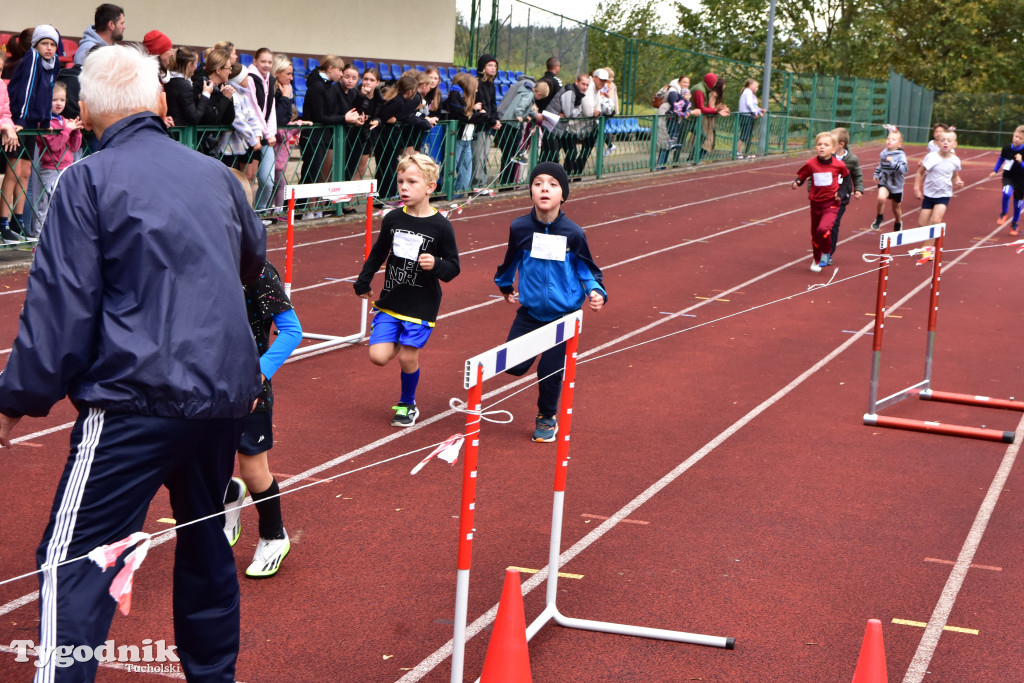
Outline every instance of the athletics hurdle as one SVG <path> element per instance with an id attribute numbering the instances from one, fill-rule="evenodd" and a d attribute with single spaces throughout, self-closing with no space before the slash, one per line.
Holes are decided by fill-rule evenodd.
<path id="1" fill-rule="evenodd" d="M 578 340 L 582 325 L 582 311 L 576 311 L 543 327 L 472 358 L 466 361 L 464 387 L 468 390 L 465 451 L 459 533 L 458 564 L 451 683 L 462 683 L 463 675 L 469 580 L 472 546 L 480 430 L 482 424 L 481 407 L 483 382 L 561 343 L 566 342 L 566 355 L 558 424 L 559 428 L 546 591 L 546 607 L 527 629 L 527 640 L 531 639 L 547 622 L 552 620 L 565 627 L 734 649 L 734 639 L 565 617 L 559 613 L 556 603 L 558 570 L 573 405 Z"/>
<path id="2" fill-rule="evenodd" d="M 915 395 L 924 400 L 1024 411 L 1024 402 L 949 392 L 933 391 L 931 383 L 941 267 L 942 249 L 946 227 L 945 222 L 903 231 L 886 233 L 880 236 L 880 264 L 874 328 L 873 353 L 868 412 L 863 417 L 864 424 L 955 436 L 968 437 L 1010 443 L 1014 442 L 1014 432 L 877 415 L 879 411 Z M 877 399 L 885 312 L 885 304 L 891 248 L 920 242 L 935 238 L 933 266 L 928 314 L 928 327 L 923 380 L 882 399 Z"/>
<path id="3" fill-rule="evenodd" d="M 366 211 L 364 253 L 364 261 L 368 258 L 372 247 L 373 199 L 375 195 L 376 181 L 371 179 L 336 183 L 322 183 L 286 186 L 285 195 L 288 199 L 288 214 L 284 290 L 290 297 L 291 291 L 293 263 L 295 199 L 327 199 L 336 203 L 355 196 L 366 196 Z M 303 338 L 321 340 L 320 342 L 296 349 L 290 356 L 296 357 L 340 346 L 355 344 L 366 338 L 369 300 L 361 299 L 360 329 L 358 333 L 342 336 L 303 332 Z"/>

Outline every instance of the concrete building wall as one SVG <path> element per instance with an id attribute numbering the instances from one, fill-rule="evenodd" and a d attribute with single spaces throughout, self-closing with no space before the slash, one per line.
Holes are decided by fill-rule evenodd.
<path id="1" fill-rule="evenodd" d="M 137 3 L 115 2 L 125 8 L 127 29 L 124 40 L 140 42 L 147 31 L 157 29 L 169 36 L 174 43 L 206 47 L 222 40 L 231 40 L 242 53 L 264 47 L 287 54 L 321 56 L 327 54 L 413 64 L 449 64 L 453 61 L 455 26 L 455 0 L 383 0 L 327 2 L 323 0 L 305 0 L 224 2 L 187 0 L 176 2 L 157 2 L 153 0 Z M 48 0 L 44 3 L 6 2 L 0 18 L 0 30 L 14 33 L 39 23 L 51 23 L 64 35 L 78 38 L 92 22 L 96 4 L 78 0 Z"/>

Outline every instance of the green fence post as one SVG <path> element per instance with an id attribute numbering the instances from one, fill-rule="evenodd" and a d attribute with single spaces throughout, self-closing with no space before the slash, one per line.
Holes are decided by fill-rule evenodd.
<path id="1" fill-rule="evenodd" d="M 443 142 L 444 156 L 443 160 L 444 168 L 444 179 L 442 191 L 449 202 L 453 199 L 453 193 L 456 178 L 455 177 L 456 170 L 455 165 L 457 122 L 453 120 L 443 121 L 445 129 Z"/>
<path id="2" fill-rule="evenodd" d="M 603 172 L 604 146 L 605 127 L 606 117 L 599 115 L 598 120 L 597 137 L 594 149 L 591 153 L 595 155 L 595 175 L 597 179 L 601 179 Z"/>
<path id="3" fill-rule="evenodd" d="M 853 88 L 851 101 L 850 118 L 851 127 L 850 125 L 851 144 L 856 141 L 856 128 L 854 124 L 857 123 L 856 118 L 859 83 L 859 78 L 855 77 L 853 80 Z"/>
<path id="4" fill-rule="evenodd" d="M 331 178 L 332 182 L 339 182 L 344 180 L 346 144 L 346 134 L 344 125 L 333 125 L 332 137 L 333 135 L 333 147 L 334 153 L 332 159 L 332 169 Z M 343 207 L 342 203 L 337 203 L 332 207 L 335 216 L 341 216 Z"/>
<path id="5" fill-rule="evenodd" d="M 649 154 L 649 169 L 652 173 L 657 168 L 657 156 L 658 155 L 657 140 L 658 114 L 654 114 L 651 118 Z"/>
<path id="6" fill-rule="evenodd" d="M 816 72 L 813 76 L 811 97 L 810 104 L 810 110 L 808 116 L 808 131 L 807 148 L 812 147 L 812 141 L 814 134 L 815 119 L 818 89 L 818 75 Z"/>

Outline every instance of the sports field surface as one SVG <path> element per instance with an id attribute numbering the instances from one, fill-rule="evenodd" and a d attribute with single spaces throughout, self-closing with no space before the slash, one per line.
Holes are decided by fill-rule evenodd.
<path id="1" fill-rule="evenodd" d="M 868 618 L 881 619 L 890 681 L 1009 681 L 1024 663 L 1024 575 L 1019 531 L 1024 517 L 1022 467 L 1013 467 L 1024 432 L 1021 413 L 907 399 L 884 414 L 1016 432 L 1014 445 L 866 426 L 878 265 L 861 257 L 878 254 L 872 173 L 881 145 L 858 146 L 868 192 L 846 212 L 834 266 L 812 274 L 807 190 L 788 188 L 805 157 L 759 159 L 595 184 L 573 184 L 565 212 L 585 230 L 610 296 L 604 311 L 585 311 L 576 381 L 558 596 L 559 610 L 569 616 L 736 638 L 733 650 L 544 626 L 529 644 L 533 678 L 536 682 L 850 681 Z M 446 286 L 437 328 L 421 357 L 420 422 L 400 431 L 389 426 L 399 390 L 398 365 L 377 368 L 368 361 L 365 343 L 289 362 L 275 375 L 275 445 L 269 461 L 286 495 L 281 502 L 293 549 L 276 577 L 256 582 L 242 576 L 258 539 L 255 509 L 243 510 L 242 537 L 235 549 L 242 588 L 242 640 L 238 681 L 440 682 L 449 680 L 462 463 L 431 462 L 413 477 L 409 472 L 435 444 L 465 429 L 465 415 L 449 408 L 450 398 L 464 399 L 464 360 L 503 343 L 516 309 L 501 299 L 492 278 L 505 250 L 509 221 L 530 208 L 523 194 L 473 203 L 454 219 L 463 273 Z M 933 375 L 935 389 L 1004 398 L 1024 397 L 1022 287 L 1023 259 L 1005 228 L 997 228 L 1000 180 L 987 178 L 995 152 L 961 149 L 965 184 L 948 209 Z M 472 681 L 482 668 L 506 566 L 540 571 L 522 574 L 527 623 L 543 610 L 556 444 L 531 443 L 536 396 L 533 372 L 522 380 L 502 375 L 485 384 L 483 407 L 512 411 L 512 423 L 482 425 L 465 674 Z M 0 580 L 30 572 L 67 451 L 74 409 L 65 400 L 45 419 L 21 421 L 13 450 L 2 452 Z M 360 304 L 350 285 L 362 265 L 362 223 L 357 221 L 297 231 L 293 300 L 305 331 L 344 334 L 358 329 Z M 923 378 L 931 264 L 919 266 L 903 247 L 891 264 L 880 396 L 895 392 Z M 131 615 L 116 617 L 109 634 L 118 645 L 173 639 L 170 589 L 173 538 L 163 535 L 136 575 Z M 30 680 L 35 667 L 14 661 L 11 641 L 38 638 L 37 579 L 0 584 L 0 681 Z M 16 333 L 27 274 L 0 275 L 0 345 L 5 355 Z M 130 673 L 116 663 L 100 667 L 98 681 L 142 681 L 184 677 L 177 673 Z M 152 504 L 144 530 L 154 533 L 171 527 L 169 503 L 162 492 Z M 273 234 L 268 255 L 283 272 L 284 236 Z M 904 226 L 916 227 L 918 205 L 907 185 Z M 925 152 L 907 147 L 913 167 Z"/>

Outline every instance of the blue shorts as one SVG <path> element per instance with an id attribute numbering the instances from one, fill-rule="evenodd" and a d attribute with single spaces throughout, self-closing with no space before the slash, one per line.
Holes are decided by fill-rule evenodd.
<path id="1" fill-rule="evenodd" d="M 402 320 L 382 311 L 378 311 L 373 317 L 371 334 L 369 340 L 370 345 L 381 343 L 397 343 L 403 346 L 418 348 L 424 347 L 431 334 L 433 328 L 426 324 Z"/>
<path id="2" fill-rule="evenodd" d="M 922 202 L 921 209 L 924 210 L 932 209 L 935 205 L 948 205 L 950 197 L 941 197 L 935 198 L 924 196 Z"/>

